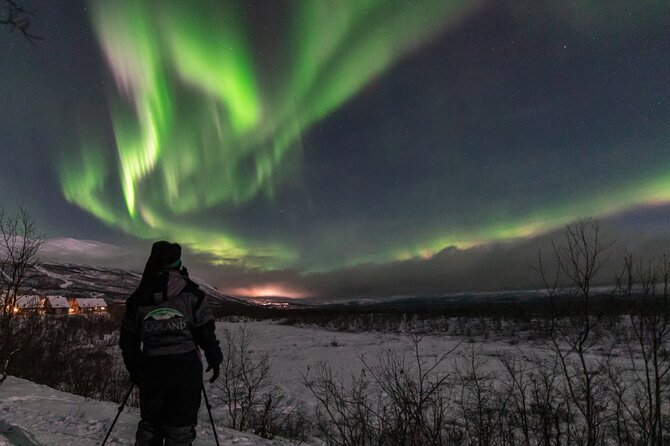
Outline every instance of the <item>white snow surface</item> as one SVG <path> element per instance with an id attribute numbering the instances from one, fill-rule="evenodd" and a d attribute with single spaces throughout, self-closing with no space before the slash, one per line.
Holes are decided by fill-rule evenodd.
<path id="1" fill-rule="evenodd" d="M 35 269 L 41 273 L 47 276 L 58 280 L 62 280 L 63 282 L 60 286 L 60 288 L 65 289 L 69 287 L 72 283 L 73 282 L 59 275 L 49 271 L 42 267 L 38 265 L 35 265 Z"/>
<path id="2" fill-rule="evenodd" d="M 66 297 L 60 296 L 47 296 L 46 298 L 49 302 L 50 306 L 53 308 L 68 308 L 69 310 L 70 305 Z"/>
<path id="3" fill-rule="evenodd" d="M 104 299 L 100 298 L 79 298 L 78 297 L 77 302 L 80 308 L 87 308 L 104 307 L 108 306 Z"/>
<path id="4" fill-rule="evenodd" d="M 315 401 L 306 389 L 303 382 L 303 374 L 308 374 L 320 363 L 328 363 L 332 368 L 333 372 L 343 377 L 347 383 L 353 375 L 358 375 L 364 367 L 363 359 L 374 367 L 379 357 L 390 351 L 407 356 L 409 363 L 413 365 L 411 340 L 406 334 L 398 333 L 360 332 L 336 332 L 319 327 L 282 325 L 269 321 L 247 322 L 217 322 L 217 336 L 219 340 L 225 339 L 225 329 L 237 334 L 242 326 L 252 337 L 249 348 L 257 355 L 267 354 L 271 364 L 270 368 L 273 380 L 284 392 L 296 396 L 313 408 Z M 453 371 L 454 365 L 459 363 L 458 352 L 473 348 L 486 358 L 493 358 L 502 354 L 519 355 L 520 346 L 511 346 L 508 342 L 486 341 L 467 343 L 464 337 L 456 337 L 443 334 L 433 334 L 424 337 L 420 344 L 421 358 L 428 364 L 432 364 L 447 352 L 454 350 L 435 370 L 439 373 L 448 373 Z M 522 347 L 528 352 L 533 349 L 527 344 Z M 497 373 L 495 364 L 491 362 L 492 372 Z M 209 392 L 216 396 L 216 391 L 213 387 Z"/>
<path id="5" fill-rule="evenodd" d="M 310 413 L 316 403 L 304 386 L 302 375 L 320 362 L 328 362 L 336 373 L 341 373 L 345 379 L 358 374 L 363 367 L 362 356 L 374 365 L 377 356 L 391 350 L 411 355 L 411 341 L 404 334 L 365 332 L 336 332 L 317 327 L 286 326 L 267 321 L 257 322 L 217 322 L 217 335 L 220 340 L 225 339 L 225 330 L 236 332 L 242 327 L 252 334 L 251 349 L 255 354 L 268 354 L 270 361 L 273 381 L 285 392 L 305 402 Z M 99 445 L 117 412 L 118 404 L 85 399 L 11 376 L 0 388 L 0 445 Z M 437 334 L 426 336 L 421 343 L 421 357 L 429 363 L 454 348 L 458 350 L 474 348 L 490 359 L 502 353 L 519 354 L 521 350 L 536 350 L 529 344 L 513 346 L 501 341 L 479 341 L 472 343 L 463 342 L 465 338 Z M 125 408 L 107 444 L 112 445 L 132 445 L 139 414 L 136 408 Z M 272 441 L 218 426 L 217 430 L 222 445 L 285 445 L 290 443 L 280 440 Z M 195 446 L 213 445 L 214 441 L 204 403 L 200 410 Z M 206 382 L 207 393 L 213 406 L 215 419 L 221 419 L 223 410 L 216 387 Z M 455 351 L 438 369 L 438 373 L 446 373 L 459 361 Z M 495 365 L 491 364 L 491 372 L 496 373 Z"/>
<path id="6" fill-rule="evenodd" d="M 41 299 L 39 295 L 19 295 L 16 299 L 16 304 L 19 308 L 28 309 L 33 309 L 41 307 Z"/>
<path id="7" fill-rule="evenodd" d="M 118 404 L 87 399 L 14 377 L 9 377 L 0 387 L 0 446 L 64 446 L 68 445 L 89 446 L 100 445 L 117 412 Z M 138 409 L 125 407 L 106 444 L 111 445 L 133 445 L 135 432 L 139 416 Z M 220 445 L 252 446 L 265 446 L 285 443 L 274 442 L 252 435 L 217 426 Z M 193 444 L 199 446 L 215 444 L 206 411 L 203 405 L 199 414 L 200 419 L 197 428 L 197 438 Z"/>

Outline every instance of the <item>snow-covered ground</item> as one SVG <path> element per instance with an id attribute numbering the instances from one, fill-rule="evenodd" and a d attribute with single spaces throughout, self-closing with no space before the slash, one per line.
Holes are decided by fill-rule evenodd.
<path id="1" fill-rule="evenodd" d="M 116 404 L 87 399 L 14 377 L 9 377 L 0 387 L 0 446 L 68 446 L 72 445 L 83 446 L 100 445 L 118 409 Z M 133 408 L 126 408 L 122 413 L 107 443 L 109 445 L 133 445 L 136 426 L 139 419 L 139 411 Z M 278 444 L 250 434 L 243 433 L 218 426 L 217 431 L 221 445 L 254 446 L 264 446 Z M 215 445 L 213 436 L 204 406 L 200 413 L 200 420 L 197 430 L 197 438 L 193 445 Z"/>
<path id="2" fill-rule="evenodd" d="M 59 287 L 64 289 L 69 287 L 73 282 L 59 275 L 49 271 L 42 267 L 36 264 L 35 269 L 35 270 L 53 279 L 60 280 L 63 282 Z"/>
<path id="3" fill-rule="evenodd" d="M 251 348 L 255 353 L 269 355 L 274 383 L 287 393 L 297 396 L 309 405 L 313 403 L 304 386 L 301 374 L 321 362 L 329 363 L 335 373 L 341 373 L 345 379 L 353 374 L 358 375 L 363 367 L 361 356 L 369 363 L 374 365 L 378 356 L 389 350 L 411 354 L 412 345 L 408 335 L 393 333 L 357 332 L 337 332 L 318 327 L 303 327 L 279 324 L 267 321 L 234 323 L 230 322 L 217 322 L 217 337 L 222 340 L 226 329 L 236 334 L 242 325 L 252 335 Z M 445 373 L 453 371 L 454 364 L 459 360 L 458 352 L 471 348 L 476 349 L 483 358 L 496 356 L 506 353 L 518 355 L 522 348 L 527 354 L 530 346 L 518 344 L 513 346 L 509 342 L 499 341 L 492 341 L 468 343 L 465 338 L 440 334 L 425 336 L 421 342 L 420 349 L 423 359 L 429 363 L 456 347 L 455 351 L 435 370 L 439 373 Z M 216 390 L 212 388 L 209 392 L 215 394 Z"/>
<path id="4" fill-rule="evenodd" d="M 223 339 L 226 328 L 234 333 L 242 326 L 253 335 L 251 347 L 256 354 L 268 353 L 274 382 L 287 393 L 305 401 L 309 407 L 313 403 L 302 382 L 301 374 L 320 362 L 328 362 L 335 371 L 345 375 L 358 374 L 363 366 L 360 357 L 364 356 L 374 364 L 376 356 L 389 350 L 410 352 L 411 342 L 407 336 L 391 333 L 360 333 L 334 332 L 322 328 L 289 326 L 265 321 L 261 322 L 221 322 L 217 324 L 219 339 Z M 0 445 L 99 445 L 117 412 L 118 405 L 112 403 L 90 400 L 10 376 L 0 387 Z M 111 445 L 132 445 L 139 414 L 137 409 L 125 408 L 108 442 Z M 425 336 L 421 344 L 422 355 L 428 362 L 460 344 L 465 338 L 442 335 Z M 286 444 L 262 439 L 253 435 L 219 427 L 217 431 L 222 445 L 263 445 Z M 488 341 L 474 344 L 484 356 L 495 356 L 503 352 L 518 353 L 520 346 L 512 346 L 508 343 Z M 201 410 L 195 445 L 213 445 L 214 441 L 204 404 Z M 454 354 L 442 364 L 441 370 L 445 372 L 452 368 L 458 355 Z M 208 393 L 212 402 L 216 403 L 217 389 L 207 383 Z M 459 348 L 470 348 L 473 344 L 461 344 Z M 215 411 L 216 419 L 223 409 L 218 407 Z"/>

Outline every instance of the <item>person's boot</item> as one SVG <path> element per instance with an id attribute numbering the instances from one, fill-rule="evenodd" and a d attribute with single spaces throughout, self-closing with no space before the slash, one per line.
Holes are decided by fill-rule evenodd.
<path id="1" fill-rule="evenodd" d="M 192 442 L 195 438 L 195 426 L 184 426 L 180 427 L 168 426 L 164 426 L 165 434 L 165 446 L 191 446 Z"/>
<path id="2" fill-rule="evenodd" d="M 138 427 L 136 435 L 136 446 L 163 446 L 163 442 L 164 436 L 162 428 L 154 426 L 154 425 L 143 420 L 138 423 Z"/>

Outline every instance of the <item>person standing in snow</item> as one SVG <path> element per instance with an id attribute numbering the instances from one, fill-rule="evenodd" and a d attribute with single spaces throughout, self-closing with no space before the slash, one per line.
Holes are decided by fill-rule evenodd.
<path id="1" fill-rule="evenodd" d="M 136 435 L 136 446 L 174 446 L 191 445 L 195 437 L 198 410 L 201 402 L 202 366 L 198 346 L 203 350 L 208 366 L 206 371 L 213 370 L 210 382 L 217 380 L 223 356 L 215 335 L 214 319 L 204 293 L 188 276 L 186 268 L 182 266 L 180 244 L 163 241 L 154 242 L 138 288 L 127 300 L 125 315 L 121 326 L 120 345 L 125 365 L 133 383 L 139 387 L 141 416 Z"/>

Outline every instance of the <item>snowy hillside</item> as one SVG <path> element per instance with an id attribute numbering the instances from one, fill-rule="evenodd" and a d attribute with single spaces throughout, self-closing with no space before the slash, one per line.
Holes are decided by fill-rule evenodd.
<path id="1" fill-rule="evenodd" d="M 71 445 L 86 446 L 100 445 L 117 411 L 118 405 L 111 403 L 87 399 L 14 377 L 9 377 L 0 387 L 0 446 L 10 445 L 31 446 L 38 445 L 61 446 Z M 133 408 L 125 408 L 107 443 L 111 445 L 133 445 L 136 426 L 139 419 L 139 411 Z M 283 444 L 218 426 L 217 431 L 221 445 L 262 446 Z M 215 440 L 203 405 L 199 415 L 200 419 L 197 429 L 197 438 L 193 445 L 213 445 Z"/>
<path id="2" fill-rule="evenodd" d="M 128 296 L 137 286 L 141 277 L 139 273 L 120 269 L 71 264 L 43 263 L 34 268 L 30 285 L 36 293 L 52 295 L 61 295 L 67 297 L 102 297 L 109 301 L 125 300 Z M 194 278 L 213 301 L 213 304 L 248 305 L 246 301 L 222 293 L 201 280 Z"/>

